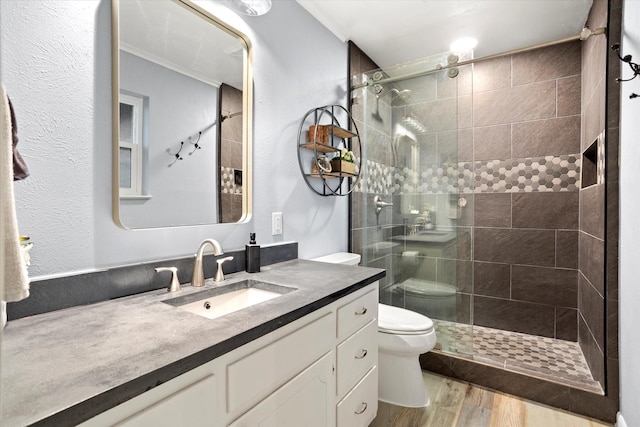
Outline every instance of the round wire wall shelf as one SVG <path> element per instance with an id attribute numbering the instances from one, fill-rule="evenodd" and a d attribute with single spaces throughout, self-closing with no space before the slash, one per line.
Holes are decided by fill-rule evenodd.
<path id="1" fill-rule="evenodd" d="M 298 163 L 306 184 L 313 191 L 322 196 L 346 196 L 352 192 L 360 179 L 361 163 L 361 141 L 357 126 L 348 110 L 340 105 L 328 105 L 309 110 L 301 121 L 298 133 Z M 338 159 L 343 150 L 353 153 L 353 162 Z M 347 127 L 341 127 L 339 118 L 347 122 Z"/>

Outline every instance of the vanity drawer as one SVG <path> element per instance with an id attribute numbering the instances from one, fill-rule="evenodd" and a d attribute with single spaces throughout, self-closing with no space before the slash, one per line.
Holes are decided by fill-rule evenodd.
<path id="1" fill-rule="evenodd" d="M 378 305 L 378 297 L 377 286 L 372 290 L 350 302 L 338 308 L 338 324 L 337 335 L 339 339 L 344 339 L 358 330 L 377 317 Z"/>
<path id="2" fill-rule="evenodd" d="M 337 347 L 337 386 L 338 396 L 342 396 L 349 390 L 375 365 L 377 365 L 377 322 L 375 318 L 362 329 L 347 339 Z"/>
<path id="3" fill-rule="evenodd" d="M 347 395 L 337 406 L 337 427 L 367 427 L 375 417 L 377 412 L 378 400 L 378 374 L 377 367 L 373 367 L 367 374 Z"/>
<path id="4" fill-rule="evenodd" d="M 249 408 L 295 376 L 324 354 L 331 345 L 335 328 L 335 314 L 328 313 L 322 317 L 296 330 L 274 342 L 261 348 L 234 362 L 227 365 L 227 412 L 234 413 Z"/>

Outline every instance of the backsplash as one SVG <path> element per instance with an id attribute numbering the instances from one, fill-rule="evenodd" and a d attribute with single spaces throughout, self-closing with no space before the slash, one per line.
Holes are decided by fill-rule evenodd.
<path id="1" fill-rule="evenodd" d="M 11 320 L 80 305 L 90 304 L 163 288 L 169 285 L 169 275 L 160 275 L 153 270 L 157 267 L 173 266 L 178 268 L 178 275 L 180 283 L 189 283 L 191 280 L 194 258 L 191 256 L 118 267 L 92 272 L 35 281 L 31 282 L 30 297 L 21 301 L 7 304 L 7 319 Z M 205 255 L 203 259 L 205 278 L 214 277 L 216 266 L 216 259 L 220 257 L 233 256 L 234 260 L 224 263 L 225 275 L 245 270 L 245 250 L 228 251 L 217 257 L 213 255 Z M 261 265 L 264 266 L 298 258 L 298 243 L 285 243 L 283 244 L 261 247 Z"/>

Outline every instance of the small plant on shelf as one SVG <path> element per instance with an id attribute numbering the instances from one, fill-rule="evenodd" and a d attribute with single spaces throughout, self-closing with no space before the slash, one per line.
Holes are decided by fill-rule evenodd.
<path id="1" fill-rule="evenodd" d="M 337 152 L 336 155 L 333 159 L 336 160 L 341 160 L 352 163 L 355 163 L 355 156 L 353 152 L 348 150 L 344 148 L 342 148 L 339 154 Z"/>
<path id="2" fill-rule="evenodd" d="M 356 174 L 355 165 L 355 156 L 353 152 L 342 147 L 341 151 L 334 156 L 331 161 L 331 167 L 332 171 L 337 172 L 341 172 L 349 174 Z"/>

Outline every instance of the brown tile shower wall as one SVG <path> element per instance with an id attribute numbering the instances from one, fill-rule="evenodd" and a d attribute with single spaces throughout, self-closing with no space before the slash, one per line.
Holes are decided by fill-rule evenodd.
<path id="1" fill-rule="evenodd" d="M 578 341 L 595 379 L 605 385 L 606 359 L 617 365 L 617 343 L 614 338 L 617 334 L 617 277 L 614 273 L 617 269 L 617 190 L 618 186 L 617 171 L 617 106 L 619 102 L 619 87 L 610 81 L 619 74 L 618 61 L 607 61 L 608 45 L 614 43 L 605 37 L 593 37 L 582 44 L 583 66 L 581 150 L 585 152 L 594 142 L 597 147 L 596 168 L 592 170 L 597 176 L 593 185 L 583 187 L 580 191 L 579 255 Z M 595 0 L 588 21 L 589 28 L 597 28 L 607 26 L 609 6 L 607 1 Z M 610 37 L 620 33 L 619 23 L 614 22 L 619 14 L 613 2 L 612 6 L 612 22 L 608 24 Z M 607 127 L 606 144 L 604 140 L 596 141 Z M 605 264 L 609 260 L 608 270 L 615 270 L 605 276 Z M 609 106 L 609 123 L 607 123 L 607 106 Z M 610 205 L 608 210 L 605 219 L 605 206 Z M 607 67 L 612 67 L 607 79 Z M 612 166 L 603 169 L 605 163 Z"/>
<path id="2" fill-rule="evenodd" d="M 603 382 L 606 395 L 602 396 L 441 354 L 428 353 L 424 356 L 440 363 L 422 363 L 423 368 L 607 421 L 615 422 L 619 391 L 618 334 L 618 156 L 619 84 L 614 81 L 620 74 L 620 64 L 615 56 L 606 54 L 607 46 L 620 40 L 622 6 L 621 0 L 594 0 L 588 24 L 590 28 L 608 27 L 608 40 L 603 36 L 592 37 L 580 47 L 584 76 L 573 75 L 581 68 L 573 60 L 574 68 L 561 66 L 566 76 L 556 78 L 556 117 L 545 118 L 527 116 L 520 108 L 503 115 L 517 122 L 500 123 L 492 112 L 481 112 L 482 127 L 472 121 L 476 110 L 470 109 L 470 81 L 461 80 L 458 87 L 464 115 L 459 122 L 463 125 L 458 131 L 458 161 L 482 166 L 494 160 L 541 156 L 548 147 L 566 147 L 557 151 L 580 155 L 590 140 L 606 128 L 606 167 L 604 185 L 599 188 L 580 192 L 577 202 L 581 213 L 564 216 L 558 205 L 553 192 L 535 193 L 502 188 L 499 192 L 478 193 L 474 211 L 472 196 L 467 209 L 458 220 L 458 226 L 471 226 L 497 233 L 554 231 L 553 250 L 549 233 L 543 233 L 531 244 L 549 264 L 551 251 L 556 264 L 552 267 L 473 259 L 459 264 L 467 274 L 471 270 L 473 279 L 462 279 L 464 295 L 487 302 L 486 309 L 498 312 L 492 319 L 511 318 L 506 324 L 521 323 L 521 318 L 533 317 L 532 323 L 549 332 L 552 314 L 556 338 L 574 340 L 578 338 L 596 378 Z M 496 60 L 493 69 L 477 66 L 474 84 L 474 99 L 483 92 L 498 91 L 525 83 L 537 88 L 546 88 L 531 81 L 537 77 L 544 81 L 554 79 L 543 66 L 529 65 L 512 76 L 512 69 L 531 60 L 531 55 L 524 58 Z M 362 234 L 367 227 L 375 228 L 375 218 L 370 211 L 373 196 L 367 193 L 367 198 L 352 197 L 354 250 L 362 251 Z M 362 68 L 353 65 L 362 58 L 352 55 L 351 75 L 378 68 L 372 61 Z M 389 268 L 392 258 L 379 249 L 372 263 Z M 586 237 L 599 235 L 603 229 L 602 247 L 579 241 Z M 514 209 L 514 196 L 520 206 L 534 207 L 534 217 L 524 215 L 525 210 Z M 552 55 L 541 61 L 552 70 L 561 59 Z M 599 285 L 596 279 L 599 259 L 604 261 L 605 274 Z M 600 85 L 605 71 L 592 66 L 607 59 L 605 87 Z M 565 202 L 573 207 L 578 188 L 559 193 L 572 193 Z M 558 288 L 563 289 L 559 304 L 548 299 Z M 375 241 L 383 241 L 388 231 L 376 230 Z M 531 294 L 531 282 L 542 289 L 547 292 Z M 548 221 L 555 218 L 562 221 L 558 226 L 571 228 L 554 228 Z M 532 96 L 541 95 L 522 88 L 518 94 Z M 606 211 L 606 216 L 592 215 L 601 205 Z M 525 228 L 527 218 L 536 223 L 534 228 Z M 380 164 L 391 165 L 391 161 L 380 156 Z M 564 307 L 571 298 L 575 298 L 575 306 Z M 383 224 L 390 225 L 391 218 L 382 216 Z M 471 183 L 483 177 L 473 174 Z M 550 103 L 540 102 L 547 110 Z M 576 142 L 575 126 L 579 128 Z M 592 194 L 601 191 L 605 196 Z M 576 59 L 574 50 L 570 56 Z"/>
<path id="3" fill-rule="evenodd" d="M 578 247 L 579 207 L 578 182 L 581 118 L 581 42 L 571 42 L 555 46 L 475 64 L 473 76 L 473 118 L 471 148 L 460 148 L 471 154 L 475 167 L 473 206 L 469 206 L 473 220 L 473 257 L 474 277 L 473 300 L 473 322 L 478 325 L 574 341 L 578 339 Z M 504 180 L 496 186 L 496 178 L 501 168 L 510 167 L 518 170 L 515 176 L 503 172 Z"/>
<path id="4" fill-rule="evenodd" d="M 235 184 L 234 171 L 242 171 L 242 115 L 238 115 L 222 121 L 220 134 L 221 139 L 220 148 L 220 188 L 220 221 L 226 223 L 238 221 L 242 214 L 242 186 Z M 221 115 L 226 115 L 242 111 L 242 91 L 222 83 L 220 90 L 221 102 Z"/>
<path id="5" fill-rule="evenodd" d="M 392 163 L 391 153 L 389 149 L 391 138 L 391 109 L 386 103 L 375 104 L 373 99 L 369 98 L 366 110 L 371 115 L 366 119 L 368 125 L 365 129 L 365 112 L 364 99 L 359 99 L 357 103 L 352 104 L 352 115 L 363 140 L 363 144 L 367 144 L 367 155 L 368 159 L 374 167 L 367 167 L 363 168 L 366 174 L 373 178 L 369 180 L 363 175 L 360 182 L 351 196 L 350 236 L 351 242 L 350 247 L 351 251 L 362 255 L 363 265 L 388 269 L 388 274 L 380 282 L 381 301 L 385 303 L 383 290 L 392 283 L 392 250 L 380 244 L 390 237 L 392 220 L 392 214 L 390 209 L 384 209 L 377 218 L 374 212 L 373 199 L 377 193 L 389 199 L 388 189 L 374 185 L 366 185 L 365 182 L 379 182 L 386 176 L 390 175 L 389 168 Z M 366 54 L 353 43 L 349 41 L 349 76 L 356 76 L 380 68 Z"/>
<path id="6" fill-rule="evenodd" d="M 402 282 L 406 278 L 398 250 L 379 244 L 393 233 L 392 212 L 401 217 L 399 206 L 406 195 L 418 192 L 420 202 L 437 206 L 451 194 L 466 193 L 467 204 L 454 226 L 458 226 L 458 245 L 451 253 L 421 260 L 420 279 L 455 284 L 458 291 L 456 321 L 472 322 L 479 325 L 577 341 L 578 246 L 580 138 L 581 54 L 579 41 L 532 52 L 476 64 L 474 71 L 462 69 L 458 79 L 438 78 L 436 84 L 425 88 L 420 98 L 430 101 L 394 109 L 415 117 L 430 130 L 420 137 L 421 175 L 394 167 L 390 149 L 392 109 L 383 102 L 368 106 L 373 118 L 367 118 L 366 141 L 368 149 L 367 175 L 352 200 L 352 250 L 362 253 L 367 264 L 387 268 L 389 284 Z M 378 67 L 352 44 L 351 56 L 352 76 Z M 394 209 L 383 209 L 377 222 L 372 208 L 374 194 L 389 196 L 393 192 Z M 459 175 L 442 176 L 442 161 L 447 158 L 457 162 Z M 360 129 L 364 128 L 363 106 L 354 104 L 353 112 Z M 448 214 L 439 210 L 437 223 Z M 391 172 L 394 182 L 383 181 Z M 446 152 L 456 145 L 458 153 Z M 454 144 L 445 143 L 453 137 Z"/>

